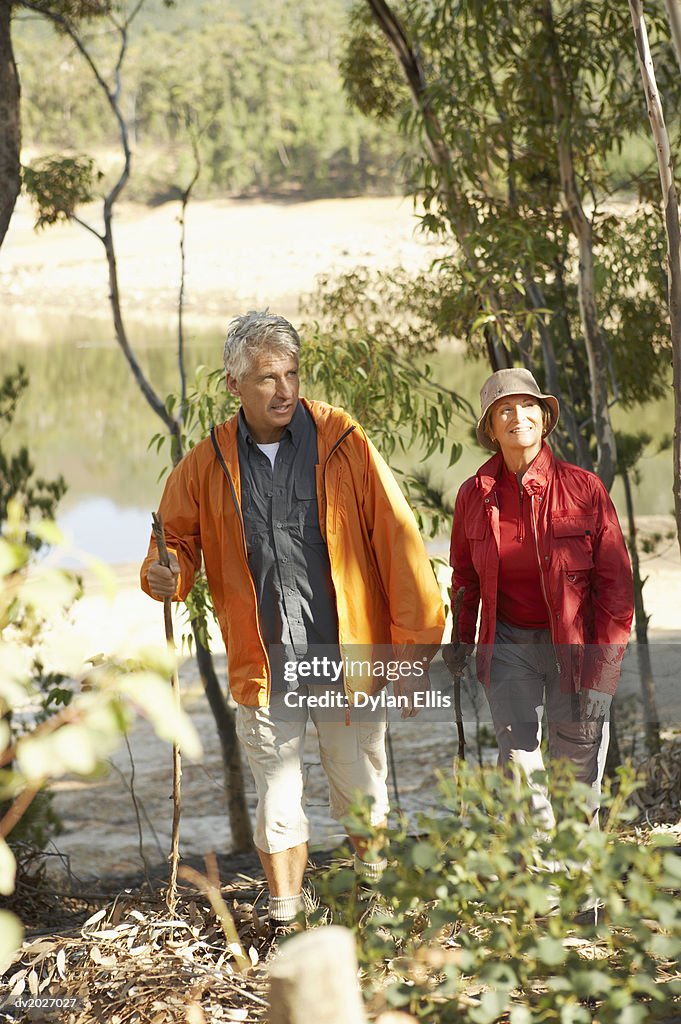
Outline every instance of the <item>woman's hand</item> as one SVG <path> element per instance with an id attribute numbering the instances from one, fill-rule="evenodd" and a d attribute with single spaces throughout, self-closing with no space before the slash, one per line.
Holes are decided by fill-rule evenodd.
<path id="1" fill-rule="evenodd" d="M 443 659 L 453 679 L 457 679 L 463 674 L 469 657 L 475 648 L 475 644 L 456 642 L 442 645 L 442 653 Z"/>
<path id="2" fill-rule="evenodd" d="M 608 712 L 612 701 L 612 695 L 592 689 L 585 689 L 580 691 L 579 695 L 580 707 L 580 721 L 595 721 L 604 718 Z"/>

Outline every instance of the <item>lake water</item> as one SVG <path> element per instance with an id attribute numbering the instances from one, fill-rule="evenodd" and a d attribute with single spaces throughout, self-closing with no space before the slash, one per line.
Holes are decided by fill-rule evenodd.
<path id="1" fill-rule="evenodd" d="M 39 474 L 50 478 L 62 473 L 70 487 L 60 506 L 59 523 L 77 548 L 115 564 L 139 561 L 146 551 L 152 510 L 156 508 L 162 485 L 158 479 L 168 456 L 148 450 L 148 442 L 161 425 L 140 394 L 122 354 L 112 342 L 109 323 L 71 316 L 66 324 L 55 318 L 55 339 L 48 345 L 15 340 L 0 347 L 0 371 L 6 372 L 23 362 L 30 376 L 30 386 L 19 407 L 11 435 L 2 442 L 10 449 L 26 443 Z M 160 394 L 165 396 L 178 388 L 173 335 L 162 326 L 135 326 L 133 330 L 139 359 Z M 652 453 L 642 460 L 635 495 L 637 514 L 666 514 L 672 510 L 671 452 Z M 461 353 L 448 352 L 431 361 L 438 378 L 477 405 L 479 387 L 488 372 L 484 364 L 467 362 Z M 448 470 L 443 459 L 431 459 L 434 483 L 444 485 L 448 497 L 453 498 L 459 485 L 482 461 L 482 452 L 469 439 L 469 427 L 462 424 L 459 438 L 465 445 L 462 459 Z M 632 429 L 632 424 L 658 438 L 673 429 L 671 388 L 667 399 L 644 408 L 614 413 L 615 425 Z M 220 329 L 189 331 L 187 364 L 190 375 L 199 363 L 215 367 L 221 364 L 222 339 Z M 621 514 L 625 510 L 621 486 L 617 481 L 612 493 Z M 399 468 L 411 469 L 404 457 L 396 461 Z"/>

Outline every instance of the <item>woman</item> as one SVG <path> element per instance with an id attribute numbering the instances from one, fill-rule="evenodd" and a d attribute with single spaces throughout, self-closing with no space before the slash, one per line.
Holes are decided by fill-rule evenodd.
<path id="1" fill-rule="evenodd" d="M 540 748 L 542 715 L 546 708 L 550 757 L 571 760 L 579 780 L 594 787 L 597 806 L 609 734 L 606 718 L 617 683 L 633 615 L 633 593 L 630 563 L 615 509 L 603 484 L 596 475 L 555 457 L 545 440 L 559 421 L 559 404 L 554 395 L 543 394 L 529 370 L 512 368 L 494 372 L 481 389 L 481 413 L 476 432 L 480 444 L 496 453 L 458 490 L 450 549 L 454 591 L 466 588 L 459 621 L 460 645 L 444 649 L 445 660 L 454 675 L 460 674 L 475 641 L 478 606 L 482 602 L 476 666 L 479 679 L 485 685 L 499 748 L 499 764 L 516 763 L 531 785 L 538 822 L 549 828 L 555 823 L 546 785 L 532 780 L 532 773 L 545 770 Z"/>

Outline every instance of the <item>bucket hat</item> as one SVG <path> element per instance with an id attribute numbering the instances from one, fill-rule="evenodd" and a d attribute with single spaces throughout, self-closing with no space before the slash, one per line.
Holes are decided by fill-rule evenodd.
<path id="1" fill-rule="evenodd" d="M 558 422 L 560 411 L 557 397 L 542 392 L 531 372 L 524 368 L 509 368 L 496 371 L 484 383 L 480 393 L 481 413 L 476 426 L 476 435 L 480 445 L 495 452 L 497 448 L 483 429 L 483 424 L 490 408 L 500 398 L 512 395 L 527 394 L 543 400 L 550 410 L 551 420 L 545 436 L 552 432 Z"/>

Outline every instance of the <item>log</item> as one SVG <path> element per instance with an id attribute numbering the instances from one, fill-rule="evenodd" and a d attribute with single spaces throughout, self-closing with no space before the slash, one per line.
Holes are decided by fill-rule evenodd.
<path id="1" fill-rule="evenodd" d="M 270 967 L 270 1024 L 367 1024 L 358 982 L 358 968 L 353 934 L 349 929 L 334 925 L 303 932 L 286 941 Z"/>

